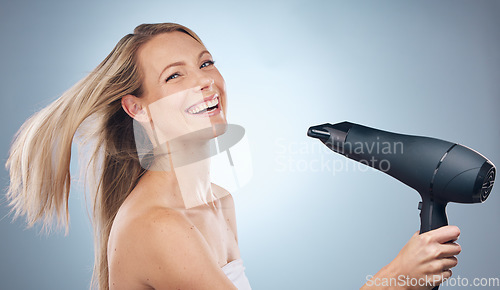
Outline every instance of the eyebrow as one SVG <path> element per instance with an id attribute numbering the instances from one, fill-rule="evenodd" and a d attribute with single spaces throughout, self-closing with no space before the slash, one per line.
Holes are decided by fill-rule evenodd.
<path id="1" fill-rule="evenodd" d="M 181 61 L 177 62 L 175 62 L 168 65 L 163 69 L 159 75 L 159 77 L 158 81 L 161 81 L 161 77 L 164 73 L 167 70 L 172 67 L 185 65 L 185 62 Z M 211 55 L 209 51 L 207 50 L 203 50 L 198 56 L 198 60 L 201 59 L 202 56 L 207 53 L 210 55 Z"/>

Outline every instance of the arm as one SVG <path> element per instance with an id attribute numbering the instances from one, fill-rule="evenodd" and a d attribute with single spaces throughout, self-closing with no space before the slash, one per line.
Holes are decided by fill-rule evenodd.
<path id="1" fill-rule="evenodd" d="M 444 279 L 448 279 L 452 275 L 451 268 L 457 265 L 457 258 L 454 256 L 460 254 L 461 248 L 456 242 L 460 234 L 460 230 L 455 226 L 445 226 L 434 230 L 430 231 L 420 235 L 417 231 L 402 249 L 393 261 L 383 268 L 361 288 L 362 290 L 375 289 L 433 289 L 432 283 L 425 286 L 425 281 L 433 281 L 435 285 L 439 285 Z M 390 281 L 391 278 L 393 282 L 391 286 L 382 286 L 382 281 Z M 411 279 L 419 285 L 413 287 L 407 283 L 408 279 Z"/>

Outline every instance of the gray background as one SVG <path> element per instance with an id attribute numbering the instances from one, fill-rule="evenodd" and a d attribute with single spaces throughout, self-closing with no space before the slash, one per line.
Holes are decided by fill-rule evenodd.
<path id="1" fill-rule="evenodd" d="M 347 120 L 391 131 L 436 137 L 460 143 L 478 150 L 499 166 L 500 114 L 500 1 L 248 1 L 244 3 L 207 1 L 1 1 L 0 6 L 0 44 L 1 132 L 0 153 L 4 164 L 12 137 L 25 119 L 55 98 L 88 73 L 109 53 L 116 42 L 141 22 L 179 22 L 197 31 L 212 53 L 227 83 L 229 99 L 229 121 L 246 127 L 254 165 L 254 176 L 248 185 L 234 194 L 236 200 L 240 245 L 248 276 L 254 289 L 356 289 L 365 282 L 365 278 L 391 261 L 419 226 L 417 206 L 419 195 L 411 189 L 381 173 L 356 164 L 324 149 L 317 141 L 305 137 L 309 125 Z M 36 229 L 25 230 L 22 221 L 11 222 L 3 195 L 0 204 L 0 289 L 88 289 L 93 260 L 91 229 L 80 190 L 75 187 L 70 200 L 71 226 L 69 234 L 39 235 Z M 500 278 L 500 232 L 500 185 L 496 185 L 487 203 L 472 205 L 449 204 L 448 220 L 461 228 L 459 264 L 454 270 L 454 276 L 464 278 Z M 1 170 L 2 185 L 7 186 L 8 174 Z M 441 289 L 470 289 L 450 286 Z"/>

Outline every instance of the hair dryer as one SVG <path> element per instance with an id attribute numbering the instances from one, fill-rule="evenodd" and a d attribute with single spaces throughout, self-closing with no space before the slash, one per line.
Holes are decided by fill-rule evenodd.
<path id="1" fill-rule="evenodd" d="M 335 124 L 326 124 L 310 127 L 308 131 L 308 136 L 320 139 L 328 148 L 347 157 L 384 172 L 418 191 L 422 200 L 419 205 L 421 223 L 420 234 L 448 224 L 445 208 L 448 202 L 467 203 L 477 203 L 484 202 L 491 192 L 494 182 L 496 171 L 494 164 L 476 151 L 461 145 L 433 138 L 392 133 L 348 122 L 343 122 Z"/>

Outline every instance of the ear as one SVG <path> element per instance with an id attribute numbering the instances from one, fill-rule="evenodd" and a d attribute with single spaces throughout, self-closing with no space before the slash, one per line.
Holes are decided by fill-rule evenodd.
<path id="1" fill-rule="evenodd" d="M 139 122 L 148 122 L 151 120 L 150 119 L 145 109 L 142 105 L 141 99 L 140 99 L 135 96 L 131 95 L 127 95 L 122 97 L 121 102 L 122 107 L 127 114 L 134 119 Z"/>

